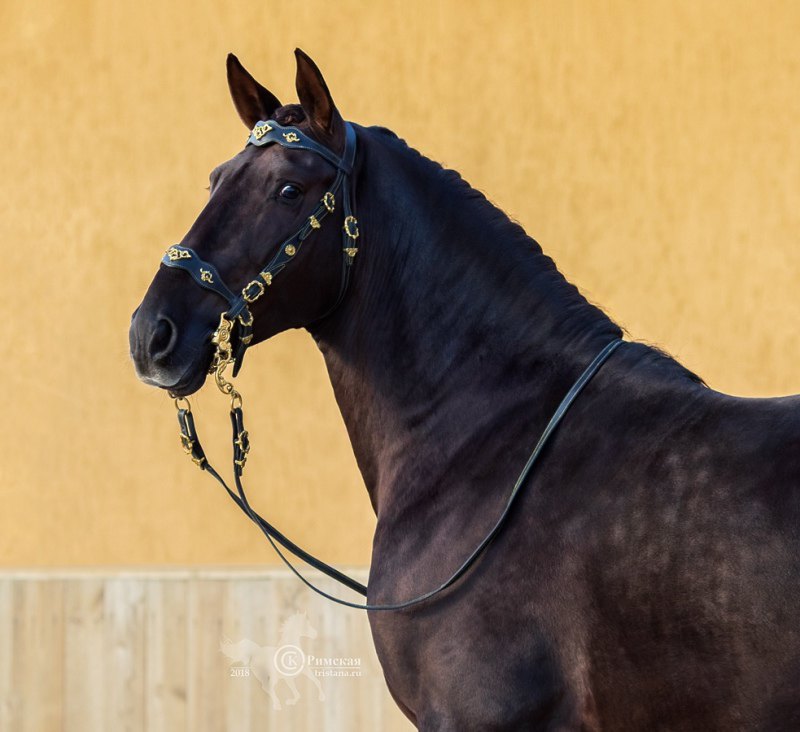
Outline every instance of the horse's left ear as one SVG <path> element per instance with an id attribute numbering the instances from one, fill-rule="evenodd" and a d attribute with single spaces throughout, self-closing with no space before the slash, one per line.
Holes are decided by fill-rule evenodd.
<path id="1" fill-rule="evenodd" d="M 328 139 L 334 149 L 341 150 L 344 146 L 345 133 L 343 120 L 333 101 L 332 97 L 321 73 L 312 59 L 298 47 L 295 51 L 297 65 L 296 88 L 300 103 L 312 127 Z"/>
<path id="2" fill-rule="evenodd" d="M 245 126 L 250 129 L 259 121 L 268 119 L 281 104 L 279 100 L 270 92 L 256 81 L 243 66 L 232 52 L 227 58 L 227 74 L 230 93 L 236 109 Z"/>

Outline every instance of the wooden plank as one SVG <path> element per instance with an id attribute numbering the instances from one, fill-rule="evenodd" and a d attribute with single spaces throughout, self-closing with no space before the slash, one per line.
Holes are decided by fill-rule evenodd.
<path id="1" fill-rule="evenodd" d="M 242 641 L 259 636 L 255 626 L 254 606 L 258 604 L 254 591 L 259 583 L 251 581 L 232 579 L 226 582 L 222 624 L 223 636 L 220 640 L 219 649 L 220 659 L 226 670 L 224 686 L 226 717 L 226 729 L 235 729 L 244 732 L 255 729 L 263 729 L 263 725 L 258 725 L 259 713 L 254 714 L 254 695 L 263 694 L 247 660 L 240 655 L 239 650 Z"/>
<path id="2" fill-rule="evenodd" d="M 188 589 L 189 581 L 185 579 L 151 579 L 146 580 L 145 714 L 146 729 L 150 732 L 173 732 L 177 730 L 188 730 L 187 719 Z"/>
<path id="3" fill-rule="evenodd" d="M 16 655 L 14 625 L 14 603 L 15 581 L 3 577 L 0 581 L 0 730 L 13 730 L 16 724 L 15 719 L 18 715 L 15 705 L 15 700 L 13 684 L 15 671 L 14 666 Z"/>
<path id="4" fill-rule="evenodd" d="M 145 729 L 144 712 L 145 708 L 144 687 L 145 666 L 144 662 L 145 634 L 145 584 L 143 580 L 127 578 L 123 579 L 111 578 L 106 581 L 104 595 L 104 654 L 105 666 L 104 711 L 104 729 L 122 732 L 138 732 Z"/>
<path id="5" fill-rule="evenodd" d="M 225 580 L 207 580 L 191 579 L 188 585 L 187 670 L 187 728 L 193 732 L 217 732 L 224 729 L 225 711 L 223 688 L 225 683 L 227 667 L 220 655 L 219 644 L 223 636 L 222 621 L 222 610 L 224 602 Z"/>
<path id="6" fill-rule="evenodd" d="M 104 697 L 106 677 L 105 670 L 105 580 L 100 576 L 73 581 L 63 581 L 64 593 L 64 662 L 61 670 L 65 692 L 63 732 L 105 732 L 103 704 L 97 702 Z"/>
<path id="7" fill-rule="evenodd" d="M 59 580 L 41 582 L 19 583 L 15 589 L 16 602 L 15 613 L 15 644 L 13 678 L 14 696 L 20 700 L 19 717 L 12 722 L 11 728 L 23 732 L 55 732 L 61 729 L 63 705 L 63 690 L 61 670 L 63 666 L 63 583 Z"/>

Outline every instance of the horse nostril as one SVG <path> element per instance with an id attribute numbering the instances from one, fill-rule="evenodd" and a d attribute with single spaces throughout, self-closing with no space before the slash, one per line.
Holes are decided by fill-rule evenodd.
<path id="1" fill-rule="evenodd" d="M 153 359 L 158 359 L 166 357 L 173 349 L 176 340 L 177 330 L 171 320 L 164 317 L 160 317 L 152 334 L 150 341 L 150 354 Z"/>

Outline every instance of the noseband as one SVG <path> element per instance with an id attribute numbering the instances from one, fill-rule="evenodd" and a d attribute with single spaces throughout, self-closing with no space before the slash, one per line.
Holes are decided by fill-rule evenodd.
<path id="1" fill-rule="evenodd" d="M 230 414 L 232 423 L 234 492 L 208 461 L 199 440 L 188 398 L 172 395 L 177 409 L 182 446 L 193 462 L 216 479 L 239 507 L 260 529 L 284 563 L 309 588 L 328 599 L 345 606 L 370 610 L 402 610 L 431 599 L 457 582 L 479 558 L 503 527 L 514 503 L 548 440 L 577 396 L 622 342 L 616 339 L 601 350 L 569 390 L 551 418 L 517 480 L 499 518 L 486 536 L 453 574 L 438 587 L 406 601 L 382 605 L 355 603 L 341 599 L 318 588 L 303 576 L 280 550 L 279 545 L 303 561 L 365 597 L 368 588 L 301 549 L 257 513 L 250 504 L 240 481 L 250 448 L 249 437 L 244 425 L 241 396 L 224 376 L 225 369 L 233 362 L 233 377 L 239 372 L 246 349 L 252 343 L 254 318 L 249 306 L 262 297 L 275 278 L 297 255 L 304 240 L 321 226 L 322 219 L 335 211 L 337 195 L 341 200 L 344 215 L 341 282 L 337 299 L 321 318 L 329 314 L 342 302 L 348 286 L 352 264 L 357 252 L 358 224 L 352 209 L 352 177 L 356 146 L 355 131 L 350 123 L 345 123 L 346 135 L 345 149 L 341 157 L 294 127 L 284 127 L 272 121 L 261 121 L 252 129 L 247 145 L 262 146 L 273 143 L 311 151 L 321 156 L 336 167 L 338 176 L 300 229 L 284 241 L 263 269 L 236 295 L 225 283 L 215 267 L 201 259 L 192 249 L 178 245 L 169 248 L 162 259 L 164 266 L 186 270 L 198 285 L 218 295 L 227 302 L 229 308 L 221 313 L 219 326 L 211 338 L 216 348 L 209 373 L 213 373 L 218 388 L 231 398 Z M 231 345 L 235 326 L 239 331 L 235 348 Z"/>

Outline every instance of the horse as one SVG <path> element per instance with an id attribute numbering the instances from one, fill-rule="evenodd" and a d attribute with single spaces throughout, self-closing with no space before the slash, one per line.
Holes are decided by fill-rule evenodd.
<path id="1" fill-rule="evenodd" d="M 464 577 L 429 601 L 394 612 L 369 612 L 371 632 L 389 691 L 404 714 L 421 730 L 795 730 L 800 723 L 800 398 L 744 399 L 717 392 L 661 349 L 625 339 L 581 393 L 540 457 L 502 531 Z M 296 84 L 299 104 L 283 104 L 230 55 L 226 70 L 234 106 L 248 130 L 288 126 L 342 156 L 351 128 L 358 143 L 350 177 L 361 236 L 342 298 L 342 210 L 336 209 L 304 248 L 251 307 L 252 346 L 290 328 L 305 328 L 320 348 L 376 518 L 368 594 L 370 603 L 395 603 L 440 585 L 491 529 L 530 450 L 570 387 L 600 350 L 623 335 L 620 327 L 564 277 L 535 240 L 453 171 L 431 161 L 386 128 L 344 122 L 318 66 L 298 48 Z M 212 264 L 225 281 L 242 288 L 334 185 L 337 167 L 308 149 L 252 144 L 211 172 L 210 198 L 180 244 Z M 139 379 L 182 398 L 201 388 L 216 352 L 211 337 L 219 318 L 220 298 L 178 268 L 161 265 L 131 321 L 130 350 Z M 491 121 L 484 121 L 469 144 L 489 145 Z"/>
<path id="2" fill-rule="evenodd" d="M 242 639 L 236 642 L 226 638 L 220 644 L 220 651 L 233 663 L 243 664 L 251 671 L 271 700 L 273 710 L 282 710 L 281 700 L 276 690 L 282 681 L 293 695 L 283 702 L 288 705 L 295 705 L 301 696 L 296 684 L 296 677 L 302 675 L 310 680 L 316 688 L 318 701 L 325 701 L 325 695 L 320 682 L 312 670 L 306 664 L 300 645 L 302 637 L 313 639 L 317 637 L 316 629 L 312 626 L 305 613 L 295 612 L 282 623 L 278 646 L 260 646 L 250 639 Z"/>

